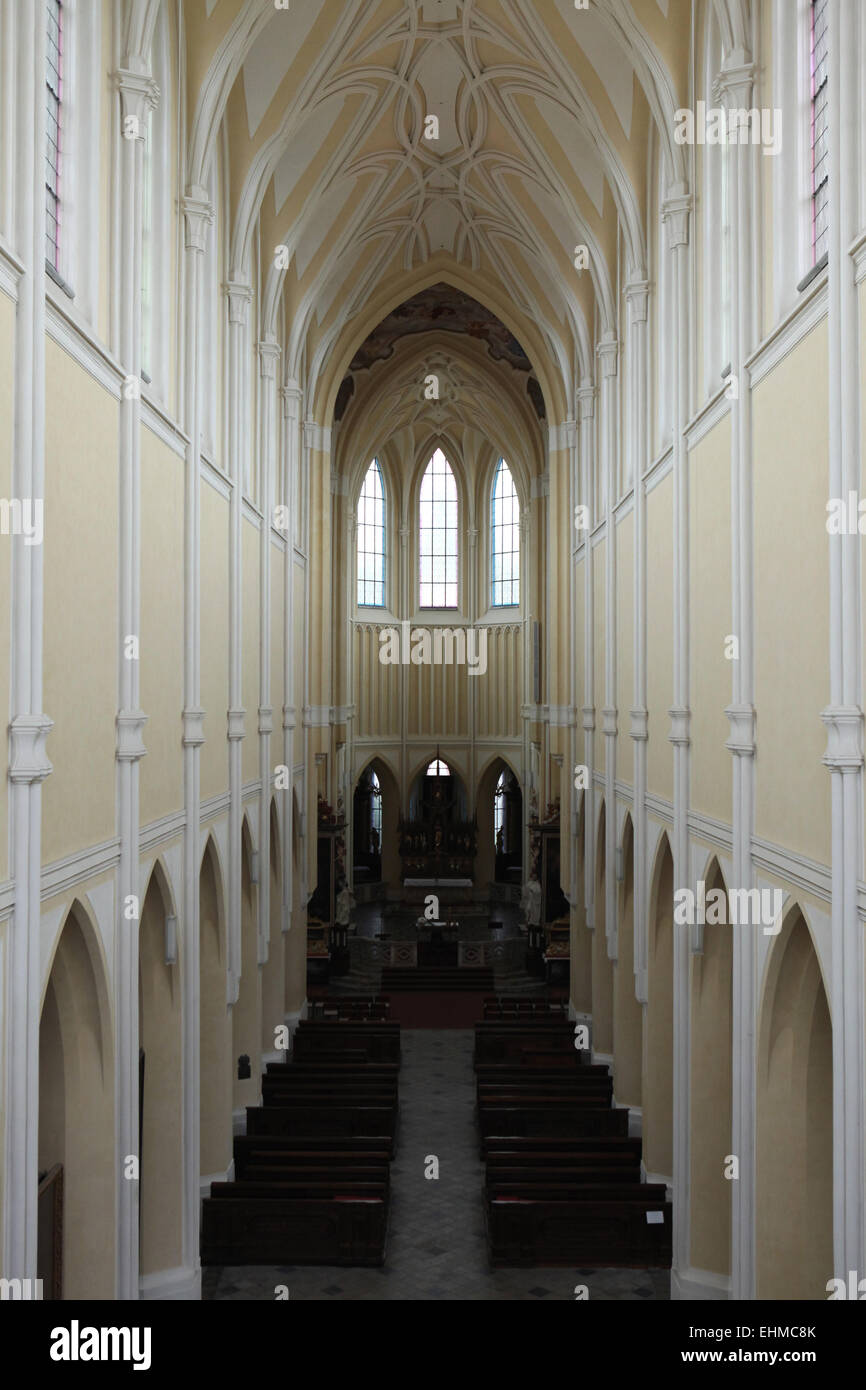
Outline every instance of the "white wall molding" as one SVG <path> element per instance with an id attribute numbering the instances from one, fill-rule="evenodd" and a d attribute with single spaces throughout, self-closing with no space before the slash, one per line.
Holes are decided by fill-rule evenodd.
<path id="1" fill-rule="evenodd" d="M 828 314 L 828 275 L 826 271 L 817 277 L 803 294 L 803 298 L 770 333 L 744 364 L 753 388 L 775 369 Z"/>

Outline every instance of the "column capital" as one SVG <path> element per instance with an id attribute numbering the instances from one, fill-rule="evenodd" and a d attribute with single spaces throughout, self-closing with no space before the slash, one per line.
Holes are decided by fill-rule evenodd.
<path id="1" fill-rule="evenodd" d="M 262 706 L 258 710 L 258 731 L 260 735 L 269 735 L 273 733 L 273 711 L 272 707 Z"/>
<path id="2" fill-rule="evenodd" d="M 203 253 L 206 246 L 208 229 L 214 221 L 214 210 L 207 189 L 193 184 L 182 198 L 180 204 L 184 218 L 185 234 L 185 249 Z"/>
<path id="3" fill-rule="evenodd" d="M 648 307 L 649 279 L 632 279 L 624 286 L 624 295 L 629 312 L 629 320 L 631 324 L 647 322 Z"/>
<path id="4" fill-rule="evenodd" d="M 123 119 L 132 117 L 140 124 L 146 119 L 148 112 L 158 106 L 161 94 L 160 89 L 149 73 L 128 68 L 118 68 L 112 78 L 121 98 L 121 112 Z M 143 136 L 139 131 L 134 135 L 126 136 L 124 131 L 125 138 L 142 140 Z"/>
<path id="5" fill-rule="evenodd" d="M 229 741 L 239 741 L 245 738 L 245 716 L 246 712 L 245 708 L 236 707 L 228 709 L 227 714 L 227 737 Z"/>
<path id="6" fill-rule="evenodd" d="M 578 389 L 576 393 L 579 410 L 579 418 L 581 422 L 593 417 L 596 393 L 596 387 L 590 382 L 585 382 Z"/>
<path id="7" fill-rule="evenodd" d="M 300 418 L 301 404 L 303 397 L 303 390 L 295 379 L 289 379 L 280 389 L 283 402 L 283 412 L 285 417 L 296 421 Z"/>
<path id="8" fill-rule="evenodd" d="M 712 87 L 713 99 L 729 109 L 739 106 L 749 107 L 756 75 L 756 64 L 741 50 L 737 50 L 731 54 L 714 80 Z"/>
<path id="9" fill-rule="evenodd" d="M 594 731 L 595 727 L 595 707 L 590 705 L 586 705 L 581 708 L 582 720 L 582 728 L 585 733 L 590 733 Z"/>
<path id="10" fill-rule="evenodd" d="M 248 312 L 252 299 L 252 289 L 250 285 L 243 282 L 228 280 L 221 286 L 228 303 L 229 322 L 237 324 L 246 324 L 248 317 Z"/>
<path id="11" fill-rule="evenodd" d="M 145 756 L 147 751 L 143 741 L 143 731 L 148 717 L 140 710 L 123 710 L 116 715 L 116 760 L 134 762 Z"/>
<path id="12" fill-rule="evenodd" d="M 25 784 L 44 781 L 54 769 L 45 751 L 46 740 L 55 724 L 46 714 L 26 714 L 15 717 L 9 726 L 10 743 L 9 780 L 14 783 Z"/>
<path id="13" fill-rule="evenodd" d="M 688 245 L 690 216 L 694 200 L 685 184 L 674 185 L 662 206 L 662 220 L 667 229 L 669 249 L 673 250 L 679 247 Z"/>
<path id="14" fill-rule="evenodd" d="M 275 380 L 277 363 L 281 355 L 280 345 L 274 339 L 265 339 L 258 343 L 260 374 L 263 378 Z"/>
<path id="15" fill-rule="evenodd" d="M 821 712 L 821 718 L 827 730 L 827 749 L 821 761 L 833 772 L 845 772 L 862 768 L 864 762 L 863 747 L 863 711 L 857 706 L 828 706 Z"/>
<path id="16" fill-rule="evenodd" d="M 618 730 L 618 712 L 616 707 L 608 706 L 604 706 L 601 711 L 602 717 L 602 730 L 604 735 L 608 737 L 616 737 Z"/>
<path id="17" fill-rule="evenodd" d="M 731 732 L 724 746 L 735 755 L 743 757 L 754 757 L 756 750 L 755 730 L 756 714 L 754 707 L 748 704 L 733 704 L 725 708 L 724 712 L 729 721 Z"/>
<path id="18" fill-rule="evenodd" d="M 602 337 L 596 347 L 596 354 L 600 362 L 603 379 L 608 379 L 616 375 L 618 363 L 619 345 L 615 335 L 612 330 L 608 330 Z"/>

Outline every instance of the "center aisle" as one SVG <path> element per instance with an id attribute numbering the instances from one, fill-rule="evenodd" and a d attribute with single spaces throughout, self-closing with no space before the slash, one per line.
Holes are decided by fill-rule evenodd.
<path id="1" fill-rule="evenodd" d="M 203 1270 L 203 1298 L 223 1300 L 269 1300 L 278 1284 L 288 1285 L 290 1300 L 357 1301 L 426 1300 L 573 1300 L 575 1283 L 587 1284 L 591 1300 L 668 1299 L 668 1271 L 624 1270 L 573 1271 L 566 1268 L 489 1269 L 486 1249 L 482 1193 L 484 1169 L 478 1154 L 472 1030 L 403 1030 L 401 1038 L 400 1111 L 397 1155 L 391 1166 L 392 1197 L 385 1266 L 381 1269 L 322 1267 L 223 1267 Z M 424 1177 L 432 1156 L 439 1161 L 439 1179 Z"/>

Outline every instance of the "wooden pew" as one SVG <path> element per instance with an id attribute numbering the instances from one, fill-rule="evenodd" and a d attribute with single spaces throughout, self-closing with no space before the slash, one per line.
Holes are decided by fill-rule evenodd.
<path id="1" fill-rule="evenodd" d="M 380 1164 L 391 1160 L 391 1144 L 382 1136 L 338 1136 L 318 1137 L 312 1136 L 252 1134 L 235 1136 L 233 1143 L 235 1175 L 238 1179 L 243 1178 L 248 1163 L 261 1159 L 265 1161 L 296 1161 L 302 1164 L 313 1159 L 333 1162 L 344 1161 L 348 1164 L 356 1163 L 362 1166 L 369 1163 Z"/>
<path id="2" fill-rule="evenodd" d="M 514 1136 L 544 1138 L 574 1138 L 627 1136 L 628 1122 L 628 1110 L 570 1104 L 559 1106 L 519 1106 L 497 1105 L 485 1107 L 479 1116 L 481 1129 L 481 1153 L 485 1156 L 488 1137 Z"/>
<path id="3" fill-rule="evenodd" d="M 397 1113 L 396 1105 L 374 1106 L 360 1103 L 343 1105 L 335 1103 L 317 1104 L 308 1102 L 291 1106 L 277 1106 L 247 1107 L 247 1135 L 299 1136 L 320 1138 L 369 1136 L 387 1140 L 392 1152 L 395 1148 Z"/>
<path id="4" fill-rule="evenodd" d="M 485 1201 L 489 1255 L 493 1266 L 568 1265 L 582 1267 L 670 1268 L 672 1253 L 671 1206 L 656 1198 L 639 1199 L 626 1186 L 613 1189 L 615 1196 L 583 1195 L 575 1188 L 569 1196 L 553 1200 L 539 1187 L 537 1197 L 493 1195 Z"/>
<path id="5" fill-rule="evenodd" d="M 311 1264 L 380 1266 L 384 1261 L 388 1213 L 387 1193 L 366 1196 L 350 1193 L 326 1197 L 299 1197 L 276 1192 L 266 1184 L 243 1184 L 244 1191 L 204 1199 L 202 1210 L 201 1264 L 206 1265 L 261 1264 L 272 1265 Z"/>

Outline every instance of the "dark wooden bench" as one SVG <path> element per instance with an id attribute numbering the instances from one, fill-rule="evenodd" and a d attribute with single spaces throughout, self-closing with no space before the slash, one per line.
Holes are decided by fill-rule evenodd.
<path id="1" fill-rule="evenodd" d="M 294 1264 L 355 1265 L 381 1265 L 384 1261 L 388 1213 L 387 1196 L 345 1195 L 303 1198 L 267 1192 L 267 1185 L 243 1184 L 257 1190 L 251 1195 L 238 1192 L 205 1199 L 202 1206 L 201 1265 L 290 1265 Z"/>
<path id="2" fill-rule="evenodd" d="M 489 1257 L 493 1265 L 530 1266 L 563 1264 L 578 1267 L 597 1267 L 670 1268 L 672 1253 L 671 1206 L 655 1198 L 642 1200 L 632 1194 L 630 1187 L 615 1188 L 616 1196 L 587 1196 L 574 1189 L 571 1195 L 553 1199 L 539 1187 L 537 1197 L 498 1194 L 488 1198 L 485 1203 Z"/>
<path id="3" fill-rule="evenodd" d="M 301 1165 L 312 1162 L 353 1165 L 382 1164 L 391 1161 L 391 1147 L 389 1141 L 381 1136 L 330 1136 L 326 1137 L 258 1134 L 235 1136 L 233 1147 L 236 1179 L 243 1179 L 248 1164 L 252 1162 L 296 1162 Z"/>
<path id="4" fill-rule="evenodd" d="M 299 1136 L 320 1138 L 369 1136 L 388 1140 L 392 1151 L 395 1143 L 397 1116 L 396 1105 L 378 1106 L 362 1104 L 314 1103 L 307 1101 L 289 1106 L 270 1105 L 259 1107 L 247 1107 L 247 1135 Z"/>
<path id="5" fill-rule="evenodd" d="M 487 1137 L 506 1135 L 543 1138 L 565 1138 L 605 1136 L 627 1136 L 628 1122 L 628 1110 L 570 1104 L 559 1106 L 519 1106 L 497 1105 L 485 1107 L 480 1113 L 482 1144 L 482 1158 L 485 1154 Z"/>

